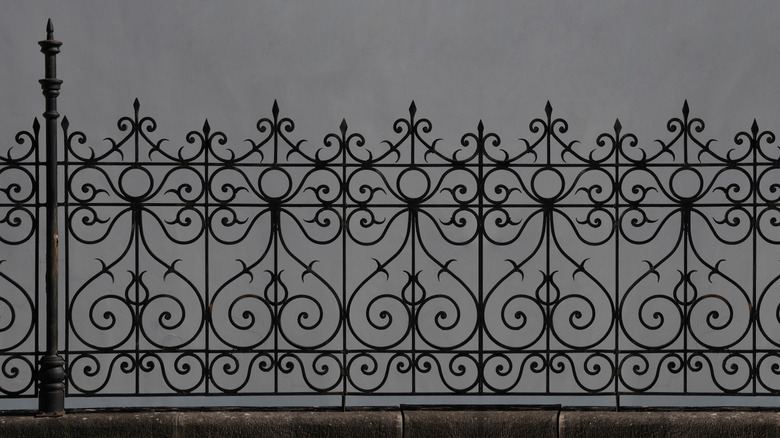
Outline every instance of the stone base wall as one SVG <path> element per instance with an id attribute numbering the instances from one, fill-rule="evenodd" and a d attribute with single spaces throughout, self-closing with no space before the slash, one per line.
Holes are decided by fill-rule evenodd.
<path id="1" fill-rule="evenodd" d="M 194 437 L 230 438 L 235 437 L 481 437 L 543 437 L 560 438 L 583 437 L 717 437 L 780 437 L 780 413 L 771 411 L 638 411 L 616 412 L 600 410 L 530 409 L 508 407 L 492 408 L 402 408 L 398 409 L 333 411 L 319 410 L 260 411 L 254 410 L 186 410 L 125 412 L 101 410 L 68 412 L 65 416 L 56 418 L 37 418 L 31 413 L 8 412 L 0 415 L 0 437 L 118 437 L 171 438 Z"/>

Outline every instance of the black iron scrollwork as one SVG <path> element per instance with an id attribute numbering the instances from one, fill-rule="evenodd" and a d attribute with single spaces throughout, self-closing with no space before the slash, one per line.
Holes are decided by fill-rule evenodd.
<path id="1" fill-rule="evenodd" d="M 40 274 L 38 264 L 40 235 L 38 229 L 41 216 L 39 187 L 40 175 L 43 169 L 39 154 L 40 124 L 35 118 L 30 131 L 22 131 L 15 136 L 14 143 L 0 149 L 0 246 L 4 254 L 0 258 L 0 349 L 0 395 L 15 397 L 31 397 L 36 395 L 37 362 L 40 357 L 38 313 L 40 292 L 37 281 Z"/>
<path id="2" fill-rule="evenodd" d="M 780 156 L 773 132 L 761 130 L 756 122 L 725 144 L 706 139 L 704 121 L 691 115 L 688 104 L 667 123 L 668 139 L 645 143 L 618 122 L 589 144 L 570 139 L 569 124 L 548 106 L 528 126 L 529 136 L 508 143 L 481 123 L 452 143 L 434 136 L 432 121 L 419 115 L 415 103 L 392 125 L 393 139 L 371 142 L 344 121 L 317 144 L 298 139 L 296 124 L 274 103 L 269 117 L 258 120 L 255 136 L 237 144 L 206 122 L 178 143 L 156 137 L 159 125 L 134 102 L 132 115 L 118 119 L 119 134 L 95 145 L 63 118 L 65 194 L 66 298 L 68 395 L 273 394 L 387 395 L 772 394 L 780 391 L 780 278 L 775 253 L 779 242 Z M 1 225 L 16 232 L 0 235 L 2 245 L 19 245 L 36 239 L 38 162 L 33 148 L 2 157 L 1 173 L 14 173 L 13 183 L 5 185 Z M 19 305 L 32 315 L 37 307 L 35 295 L 0 266 L 0 277 L 21 300 L 0 296 L 0 333 L 20 326 Z M 0 346 L 3 375 L 7 380 L 33 366 L 35 353 L 22 352 L 35 328 L 34 318 L 27 317 L 17 340 Z M 31 132 L 19 133 L 17 143 L 38 145 L 38 123 Z M 0 392 L 22 394 L 30 385 L 11 389 L 0 382 Z"/>

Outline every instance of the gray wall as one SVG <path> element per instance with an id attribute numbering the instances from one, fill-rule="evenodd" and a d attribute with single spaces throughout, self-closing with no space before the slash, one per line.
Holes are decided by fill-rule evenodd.
<path id="1" fill-rule="evenodd" d="M 302 136 L 316 141 L 337 128 L 342 117 L 369 139 L 392 138 L 392 121 L 403 116 L 414 98 L 421 114 L 433 120 L 435 136 L 454 141 L 481 120 L 507 140 L 528 136 L 528 121 L 542 114 L 547 99 L 570 124 L 573 137 L 592 142 L 596 135 L 610 129 L 616 117 L 642 139 L 663 137 L 667 119 L 678 115 L 684 99 L 688 99 L 693 113 L 707 121 L 709 136 L 727 141 L 756 117 L 763 128 L 778 130 L 780 60 L 778 56 L 780 7 L 777 2 L 693 1 L 529 1 L 461 2 L 439 1 L 324 1 L 320 2 L 252 1 L 197 2 L 193 1 L 5 1 L 0 16 L 0 102 L 0 133 L 5 143 L 43 111 L 38 78 L 42 77 L 43 61 L 36 42 L 44 37 L 46 18 L 54 20 L 56 38 L 63 42 L 58 75 L 64 82 L 59 106 L 73 126 L 96 139 L 114 135 L 116 118 L 130 113 L 133 99 L 138 96 L 144 112 L 160 121 L 160 136 L 179 139 L 208 117 L 212 126 L 239 140 L 253 135 L 256 119 L 268 115 L 274 98 L 295 121 Z"/>
<path id="2" fill-rule="evenodd" d="M 12 131 L 39 111 L 40 103 L 30 97 L 42 68 L 42 55 L 36 51 L 48 16 L 54 20 L 57 38 L 64 42 L 59 76 L 65 80 L 60 107 L 74 121 L 102 127 L 135 98 L 172 126 L 198 126 L 206 116 L 218 127 L 245 129 L 277 99 L 312 133 L 335 127 L 344 116 L 352 125 L 387 133 L 390 121 L 403 113 L 414 98 L 422 113 L 430 115 L 442 133 L 459 132 L 482 118 L 495 129 L 520 137 L 531 117 L 541 114 L 547 99 L 583 133 L 601 131 L 620 116 L 626 126 L 652 133 L 689 98 L 692 109 L 714 128 L 725 123 L 744 124 L 757 117 L 766 124 L 778 119 L 778 92 L 772 85 L 779 72 L 777 28 L 780 7 L 775 2 L 689 1 L 630 2 L 624 1 L 553 2 L 339 1 L 318 2 L 254 1 L 208 2 L 181 1 L 87 2 L 4 1 L 2 19 L 3 83 L 2 92 L 4 127 Z"/>

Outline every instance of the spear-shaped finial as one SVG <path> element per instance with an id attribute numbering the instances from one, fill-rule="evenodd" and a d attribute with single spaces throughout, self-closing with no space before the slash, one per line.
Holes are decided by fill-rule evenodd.
<path id="1" fill-rule="evenodd" d="M 48 20 L 46 29 L 47 33 L 47 40 L 53 40 L 54 38 L 53 33 L 54 31 L 52 21 L 50 17 Z"/>

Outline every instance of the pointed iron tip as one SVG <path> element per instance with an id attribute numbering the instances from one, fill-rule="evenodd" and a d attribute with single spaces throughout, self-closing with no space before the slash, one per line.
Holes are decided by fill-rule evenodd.
<path id="1" fill-rule="evenodd" d="M 620 119 L 616 119 L 614 126 L 615 131 L 618 133 L 622 130 L 622 125 L 619 120 Z"/>
<path id="2" fill-rule="evenodd" d="M 139 98 L 135 98 L 134 102 L 133 103 L 133 107 L 136 112 L 138 111 L 140 107 L 140 103 L 138 99 Z"/>
<path id="3" fill-rule="evenodd" d="M 210 125 L 208 121 L 208 119 L 205 119 L 202 129 L 204 133 L 208 134 L 210 131 Z"/>
<path id="4" fill-rule="evenodd" d="M 54 32 L 52 21 L 50 17 L 48 20 L 46 29 L 47 33 L 47 40 L 53 40 L 53 30 Z"/>
<path id="5" fill-rule="evenodd" d="M 552 107 L 550 101 L 548 100 L 545 107 L 545 112 L 549 118 L 550 115 L 551 117 L 552 111 Z"/>
<path id="6" fill-rule="evenodd" d="M 754 135 L 755 135 L 758 133 L 759 129 L 756 118 L 755 120 L 754 118 L 751 126 L 751 130 Z"/>
<path id="7" fill-rule="evenodd" d="M 272 111 L 274 116 L 277 116 L 279 113 L 279 108 L 277 100 L 275 99 L 273 104 Z"/>
<path id="8" fill-rule="evenodd" d="M 339 127 L 343 135 L 344 134 L 345 134 L 348 128 L 348 127 L 347 123 L 345 119 L 342 119 L 341 123 Z"/>
<path id="9" fill-rule="evenodd" d="M 68 130 L 69 126 L 69 121 L 67 117 L 68 116 L 64 116 L 61 122 L 61 125 L 64 130 Z"/>
<path id="10" fill-rule="evenodd" d="M 484 131 L 484 125 L 483 120 L 480 119 L 479 123 L 478 124 L 478 129 L 480 132 Z"/>
<path id="11" fill-rule="evenodd" d="M 413 100 L 410 105 L 409 110 L 410 114 L 413 116 L 416 114 L 417 110 L 416 104 L 414 100 Z"/>
<path id="12" fill-rule="evenodd" d="M 689 113 L 689 105 L 687 99 L 684 102 L 683 108 L 683 112 L 686 117 Z"/>

